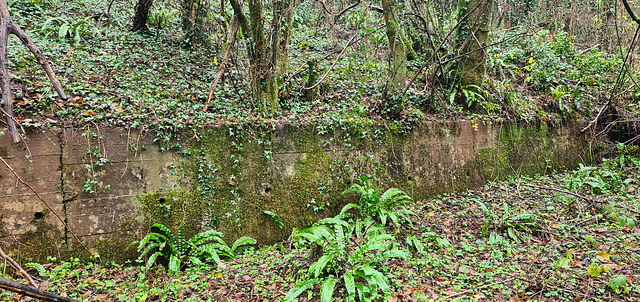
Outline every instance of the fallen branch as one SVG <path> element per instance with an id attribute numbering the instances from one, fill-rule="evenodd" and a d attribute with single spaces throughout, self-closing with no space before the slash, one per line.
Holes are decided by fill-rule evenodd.
<path id="1" fill-rule="evenodd" d="M 220 79 L 226 70 L 226 66 L 230 56 L 231 50 L 235 42 L 240 25 L 237 17 L 234 17 L 233 29 L 222 61 L 220 65 L 220 68 L 210 88 L 207 100 L 203 109 L 203 113 L 207 111 L 212 98 L 216 87 Z"/>
<path id="2" fill-rule="evenodd" d="M 7 123 L 13 139 L 14 143 L 20 142 L 21 138 L 18 132 L 14 121 L 13 98 L 7 66 L 7 42 L 10 34 L 16 35 L 34 55 L 42 67 L 49 78 L 58 94 L 64 100 L 68 99 L 52 68 L 43 54 L 23 30 L 12 21 L 6 0 L 0 0 L 0 84 L 2 91 L 2 101 L 0 102 L 7 114 Z"/>
<path id="3" fill-rule="evenodd" d="M 590 47 L 582 51 L 581 52 L 580 54 L 582 55 L 591 50 L 600 46 L 600 44 L 596 44 L 596 45 Z"/>
<path id="4" fill-rule="evenodd" d="M 2 161 L 7 168 L 12 172 L 19 182 L 28 187 L 45 205 L 58 219 L 63 225 L 72 235 L 79 244 L 88 252 L 91 257 L 93 257 L 93 253 L 81 242 L 75 233 L 71 230 L 63 219 L 59 215 L 40 195 L 34 188 L 25 182 L 5 160 L 1 155 L 0 157 L 0 161 Z"/>
<path id="5" fill-rule="evenodd" d="M 76 301 L 65 297 L 59 296 L 45 291 L 34 288 L 0 277 L 0 288 L 2 288 L 14 292 L 38 299 L 43 301 L 60 302 L 74 302 Z"/>
<path id="6" fill-rule="evenodd" d="M 13 259 L 9 256 L 5 254 L 1 247 L 0 248 L 0 256 L 4 259 L 11 264 L 11 266 L 15 269 L 35 288 L 39 288 L 39 287 L 27 272 Z"/>
<path id="7" fill-rule="evenodd" d="M 603 201 L 595 200 L 579 194 L 569 191 L 555 188 L 546 186 L 541 186 L 526 184 L 522 184 L 525 186 L 541 189 L 555 191 L 574 196 L 580 198 L 584 199 L 584 200 L 596 203 L 604 203 Z"/>

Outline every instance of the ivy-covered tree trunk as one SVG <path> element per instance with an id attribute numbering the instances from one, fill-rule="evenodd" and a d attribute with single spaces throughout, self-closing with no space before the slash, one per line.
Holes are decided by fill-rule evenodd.
<path id="1" fill-rule="evenodd" d="M 277 79 L 275 75 L 275 63 L 278 53 L 277 43 L 278 39 L 277 30 L 273 31 L 271 37 L 271 46 L 268 50 L 264 27 L 261 0 L 248 0 L 249 12 L 250 21 L 247 19 L 238 0 L 230 0 L 231 5 L 240 23 L 247 45 L 249 55 L 251 84 L 252 83 L 258 106 L 263 113 L 270 116 L 276 115 L 280 110 L 278 95 L 278 88 Z M 276 20 L 271 24 L 279 24 Z M 276 16 L 275 20 L 280 16 Z"/>
<path id="2" fill-rule="evenodd" d="M 153 0 L 138 0 L 138 1 L 135 7 L 135 11 L 133 20 L 132 31 L 148 31 L 147 23 L 149 12 L 153 2 Z"/>
<path id="3" fill-rule="evenodd" d="M 458 0 L 458 21 L 460 24 L 457 29 L 454 44 L 457 53 L 460 57 L 454 64 L 458 76 L 462 87 L 473 85 L 480 86 L 483 82 L 485 77 L 487 56 L 486 49 L 490 27 L 493 0 Z"/>
<path id="4" fill-rule="evenodd" d="M 291 31 L 293 16 L 295 9 L 295 0 L 283 0 L 277 5 L 278 9 L 276 16 L 280 16 L 278 30 L 279 28 L 278 50 L 276 64 L 277 72 L 281 75 L 286 73 L 288 68 L 288 47 L 291 37 Z"/>
<path id="5" fill-rule="evenodd" d="M 182 0 L 182 28 L 184 33 L 185 45 L 190 48 L 200 46 L 204 46 L 208 44 L 208 33 L 206 27 L 208 12 L 208 0 Z"/>
<path id="6" fill-rule="evenodd" d="M 395 11 L 395 0 L 382 0 L 383 12 L 386 29 L 386 33 L 388 38 L 391 58 L 389 73 L 389 77 L 384 97 L 386 114 L 390 116 L 397 116 L 404 108 L 404 102 L 402 97 L 396 91 L 403 86 L 407 79 L 406 60 L 407 62 L 407 48 L 405 35 L 401 27 L 399 26 Z"/>

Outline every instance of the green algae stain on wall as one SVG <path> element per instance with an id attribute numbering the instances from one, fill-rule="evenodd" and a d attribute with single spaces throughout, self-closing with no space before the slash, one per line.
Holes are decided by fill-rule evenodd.
<path id="1" fill-rule="evenodd" d="M 553 129 L 546 124 L 538 125 L 503 125 L 499 128 L 497 145 L 480 149 L 476 155 L 476 165 L 487 181 L 503 180 L 510 176 L 545 174 L 558 170 L 572 168 L 577 166 L 576 155 L 579 154 L 584 142 L 577 133 L 567 132 L 562 129 Z M 556 144 L 558 139 L 574 142 L 561 145 Z M 585 158 L 589 163 L 591 158 Z"/>
<path id="2" fill-rule="evenodd" d="M 100 195 L 101 207 L 126 207 L 127 213 L 138 213 L 114 220 L 111 215 L 101 215 L 93 227 L 111 234 L 89 234 L 88 245 L 108 260 L 135 257 L 135 248 L 123 253 L 128 243 L 142 238 L 153 223 L 162 223 L 175 230 L 182 226 L 188 236 L 209 228 L 215 228 L 226 234 L 225 240 L 232 241 L 241 236 L 252 236 L 262 244 L 271 244 L 288 238 L 293 228 L 302 228 L 322 218 L 336 214 L 345 203 L 357 202 L 358 196 L 341 194 L 363 175 L 368 175 L 382 190 L 392 187 L 402 188 L 417 200 L 438 194 L 477 187 L 489 181 L 504 179 L 509 175 L 532 175 L 546 173 L 563 167 L 570 168 L 582 160 L 579 156 L 586 143 L 575 130 L 567 126 L 474 124 L 462 122 L 429 122 L 413 125 L 411 131 L 400 128 L 398 123 L 382 125 L 369 122 L 340 124 L 328 131 L 318 125 L 244 128 L 232 127 L 205 130 L 170 162 L 159 160 L 146 170 L 161 171 L 170 165 L 180 189 L 174 190 L 147 191 L 146 186 L 127 186 L 118 204 Z M 81 254 L 81 250 L 62 235 L 40 231 L 24 237 L 40 242 L 50 235 L 57 239 L 40 246 L 45 252 L 32 254 L 30 260 L 52 253 L 51 247 L 59 246 L 61 257 Z M 168 175 L 145 173 L 145 180 L 166 184 Z M 280 229 L 266 211 L 277 213 L 285 225 Z M 77 214 L 68 218 L 81 217 Z"/>
<path id="3" fill-rule="evenodd" d="M 193 198 L 205 206 L 201 211 L 206 212 L 209 222 L 202 225 L 206 227 L 214 227 L 227 234 L 227 241 L 246 235 L 254 237 L 261 243 L 270 243 L 285 239 L 289 234 L 290 228 L 303 226 L 314 220 L 314 214 L 321 214 L 328 205 L 325 197 L 326 191 L 318 190 L 330 183 L 329 174 L 329 157 L 322 149 L 320 140 L 312 134 L 306 135 L 294 135 L 293 144 L 288 140 L 279 144 L 279 137 L 285 135 L 273 129 L 260 128 L 256 129 L 206 131 L 200 138 L 190 149 L 187 158 L 181 166 L 184 173 L 181 182 L 189 191 Z M 277 213 L 287 228 L 283 229 L 277 228 L 272 218 L 263 212 L 268 210 Z M 290 150 L 287 152 L 274 152 L 277 148 Z"/>

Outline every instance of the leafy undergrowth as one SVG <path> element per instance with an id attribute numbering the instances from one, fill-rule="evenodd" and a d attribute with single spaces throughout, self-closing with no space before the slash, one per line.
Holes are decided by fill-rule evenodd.
<path id="1" fill-rule="evenodd" d="M 358 267 L 371 266 L 361 271 L 380 271 L 385 277 L 379 280 L 367 279 L 370 291 L 368 301 L 640 301 L 640 229 L 636 225 L 640 211 L 639 158 L 621 156 L 596 167 L 581 166 L 576 171 L 531 179 L 524 177 L 505 182 L 494 183 L 479 189 L 410 203 L 401 219 L 409 217 L 413 223 L 366 224 L 368 220 L 358 220 L 342 227 L 343 214 L 324 222 L 325 226 L 334 225 L 336 242 L 342 232 L 354 235 L 340 239 L 348 244 L 342 253 L 334 247 L 301 244 L 300 237 L 322 242 L 312 235 L 321 233 L 322 224 L 298 235 L 297 239 L 249 251 L 212 269 L 201 271 L 188 269 L 170 277 L 162 266 L 147 271 L 140 266 L 121 266 L 114 264 L 82 264 L 75 262 L 56 262 L 39 267 L 43 287 L 50 291 L 85 301 L 279 301 L 284 299 L 292 288 L 304 289 L 296 299 L 300 301 L 320 301 L 322 281 L 332 281 L 334 301 L 347 300 L 347 286 L 325 273 L 358 275 Z M 333 262 L 326 265 L 326 271 L 320 265 L 318 246 L 329 256 L 349 255 L 344 262 Z M 365 186 L 360 187 L 363 198 L 372 196 L 374 201 L 390 197 L 373 193 Z M 394 253 L 366 259 L 361 256 L 382 248 Z M 11 301 L 18 296 L 5 292 L 0 294 L 1 301 Z M 366 236 L 373 236 L 380 244 L 374 245 Z M 361 283 L 373 273 L 355 281 Z M 383 290 L 388 286 L 390 290 L 386 296 Z"/>
<path id="2" fill-rule="evenodd" d="M 227 30 L 223 21 L 210 32 L 211 46 L 185 50 L 178 9 L 172 1 L 155 3 L 150 22 L 153 31 L 149 34 L 130 33 L 128 29 L 134 6 L 127 2 L 110 2 L 108 13 L 103 1 L 44 1 L 10 0 L 12 15 L 50 60 L 69 98 L 66 102 L 61 101 L 51 87 L 36 60 L 16 39 L 9 39 L 8 60 L 18 119 L 25 128 L 39 128 L 98 124 L 156 131 L 159 140 L 190 138 L 199 127 L 245 124 L 312 124 L 320 126 L 336 126 L 352 120 L 383 121 L 382 96 L 388 74 L 386 37 L 380 27 L 382 20 L 376 15 L 369 15 L 366 8 L 356 8 L 352 25 L 342 24 L 347 30 L 344 35 L 333 34 L 309 1 L 301 5 L 294 19 L 288 71 L 281 79 L 280 100 L 281 112 L 275 116 L 264 116 L 255 102 L 247 73 L 249 68 L 243 43 L 238 42 L 225 77 L 217 87 L 213 101 L 207 112 L 203 111 L 209 88 L 219 68 Z M 542 120 L 566 120 L 591 117 L 615 81 L 622 59 L 595 49 L 580 51 L 568 34 L 522 28 L 516 31 L 496 32 L 491 35 L 492 46 L 486 50 L 489 55 L 487 79 L 481 88 L 434 83 L 433 69 L 415 80 L 406 93 L 407 107 L 395 121 L 404 127 L 417 120 L 465 117 L 523 121 Z M 304 95 L 308 75 L 304 69 L 310 59 L 320 59 L 318 69 L 328 77 L 319 87 L 317 101 L 307 102 Z M 431 54 L 425 51 L 408 63 L 408 77 L 415 75 Z M 361 37 L 345 53 L 329 73 L 329 68 L 351 36 L 359 33 Z M 635 90 L 623 97 L 633 100 Z M 629 78 L 619 86 L 631 86 Z M 211 18 L 223 19 L 216 11 Z M 464 94 L 466 102 L 457 101 Z"/>

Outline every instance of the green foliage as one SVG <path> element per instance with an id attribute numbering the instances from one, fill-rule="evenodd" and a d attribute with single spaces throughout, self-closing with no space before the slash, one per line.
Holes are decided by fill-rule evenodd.
<path id="1" fill-rule="evenodd" d="M 24 265 L 24 267 L 33 268 L 37 270 L 40 277 L 42 277 L 46 276 L 46 271 L 45 267 L 41 264 L 37 263 L 28 263 Z"/>
<path id="2" fill-rule="evenodd" d="M 271 211 L 264 211 L 264 213 L 272 217 L 274 221 L 275 221 L 279 228 L 283 228 L 284 226 L 284 225 L 281 221 L 279 216 L 275 213 Z"/>
<path id="3" fill-rule="evenodd" d="M 311 227 L 298 233 L 295 238 L 298 245 L 305 245 L 309 243 L 314 243 L 322 247 L 323 255 L 310 266 L 307 277 L 298 282 L 289 292 L 284 301 L 292 301 L 302 293 L 321 283 L 321 301 L 330 301 L 337 287 L 346 290 L 346 301 L 355 301 L 357 296 L 359 301 L 370 301 L 376 298 L 382 298 L 378 292 L 380 289 L 386 301 L 390 296 L 389 278 L 378 269 L 387 260 L 393 258 L 406 258 L 408 253 L 399 249 L 392 243 L 394 238 L 382 227 L 369 218 L 352 220 L 348 222 L 337 217 L 320 220 Z"/>
<path id="4" fill-rule="evenodd" d="M 432 231 L 425 228 L 421 235 L 410 235 L 406 237 L 406 243 L 408 248 L 413 251 L 421 255 L 425 255 L 429 253 L 434 247 L 442 250 L 446 252 L 455 248 L 444 236 Z"/>
<path id="5" fill-rule="evenodd" d="M 396 188 L 392 188 L 382 193 L 375 187 L 367 176 L 361 176 L 360 179 L 363 185 L 354 184 L 354 188 L 346 190 L 343 194 L 353 193 L 360 194 L 358 205 L 351 204 L 343 209 L 343 214 L 346 214 L 346 210 L 353 208 L 358 209 L 360 215 L 364 217 L 371 217 L 380 222 L 385 227 L 388 221 L 392 221 L 396 228 L 400 228 L 400 223 L 404 221 L 410 223 L 409 215 L 415 215 L 415 213 L 403 206 L 412 202 L 411 198 L 404 192 Z"/>
<path id="6" fill-rule="evenodd" d="M 624 275 L 617 275 L 613 277 L 612 277 L 608 283 L 608 285 L 612 290 L 618 294 L 622 293 L 623 292 L 628 294 L 630 290 L 627 286 L 627 277 Z"/>
<path id="7" fill-rule="evenodd" d="M 470 107 L 475 104 L 478 103 L 485 101 L 485 99 L 482 93 L 481 94 L 482 90 L 479 86 L 475 85 L 468 85 L 461 88 L 462 93 L 464 97 L 467 102 L 467 106 Z"/>
<path id="8" fill-rule="evenodd" d="M 477 198 L 472 199 L 487 216 L 482 227 L 482 236 L 486 237 L 489 230 L 493 227 L 501 231 L 506 231 L 507 235 L 515 242 L 519 242 L 522 241 L 521 235 L 518 230 L 524 231 L 529 233 L 534 229 L 541 228 L 538 222 L 540 219 L 538 216 L 532 213 L 525 212 L 517 213 L 512 211 L 508 203 L 503 203 L 502 216 L 498 215 L 495 211 L 490 209 L 486 204 Z M 490 239 L 495 243 L 502 241 L 501 236 L 492 233 Z"/>
<path id="9" fill-rule="evenodd" d="M 197 267 L 206 267 L 207 262 L 219 263 L 224 258 L 232 259 L 236 257 L 236 252 L 240 247 L 257 243 L 254 239 L 247 237 L 242 237 L 236 240 L 230 248 L 222 238 L 224 234 L 216 230 L 210 230 L 197 234 L 188 240 L 185 239 L 184 233 L 181 227 L 175 235 L 169 228 L 161 224 L 155 224 L 151 227 L 159 230 L 148 234 L 140 241 L 132 243 L 131 245 L 138 243 L 138 252 L 141 252 L 140 258 L 147 256 L 146 267 L 148 270 L 160 257 L 168 261 L 167 267 L 170 275 L 174 274 L 184 267 L 190 265 Z"/>
<path id="10" fill-rule="evenodd" d="M 67 17 L 51 17 L 45 21 L 40 30 L 45 33 L 45 38 L 53 34 L 57 34 L 57 38 L 62 39 L 69 39 L 74 41 L 74 44 L 78 45 L 80 42 L 82 34 L 87 32 L 86 26 L 91 23 L 89 23 L 90 17 L 77 21 L 72 20 Z"/>
<path id="11" fill-rule="evenodd" d="M 614 192 L 625 192 L 628 184 L 636 180 L 627 176 L 628 169 L 637 169 L 640 165 L 640 159 L 623 153 L 614 159 L 603 159 L 602 165 L 598 167 L 580 165 L 579 167 L 568 180 L 565 185 L 565 188 L 575 191 L 579 191 L 588 188 L 591 193 L 598 194 L 610 194 Z"/>

